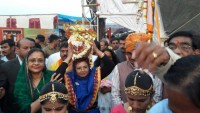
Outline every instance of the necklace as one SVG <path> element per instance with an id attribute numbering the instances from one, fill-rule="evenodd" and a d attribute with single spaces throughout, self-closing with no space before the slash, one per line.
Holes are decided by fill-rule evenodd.
<path id="1" fill-rule="evenodd" d="M 37 90 L 37 93 L 40 94 L 40 91 L 34 83 L 33 84 L 34 91 Z M 42 75 L 43 87 L 45 84 L 43 73 Z M 40 81 L 38 84 L 39 86 Z"/>

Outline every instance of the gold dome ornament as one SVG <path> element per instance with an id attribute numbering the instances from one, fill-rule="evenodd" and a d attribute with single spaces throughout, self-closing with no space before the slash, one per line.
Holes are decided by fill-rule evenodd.
<path id="1" fill-rule="evenodd" d="M 68 41 L 68 43 L 72 46 L 73 54 L 72 58 L 73 60 L 76 59 L 84 57 L 87 57 L 88 53 L 90 53 L 92 48 L 92 45 L 91 47 L 90 42 L 95 40 L 97 35 L 96 34 L 92 29 L 88 29 L 82 26 L 78 25 L 72 25 L 74 26 L 70 26 L 70 31 L 72 35 L 70 37 Z"/>

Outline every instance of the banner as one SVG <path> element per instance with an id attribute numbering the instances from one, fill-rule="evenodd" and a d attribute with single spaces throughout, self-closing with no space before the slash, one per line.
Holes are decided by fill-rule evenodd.
<path id="1" fill-rule="evenodd" d="M 23 28 L 8 28 L 0 27 L 0 41 L 7 39 L 12 39 L 16 42 L 25 36 L 23 35 L 24 33 Z"/>
<path id="2" fill-rule="evenodd" d="M 25 37 L 33 38 L 37 38 L 35 37 L 39 34 L 41 34 L 48 38 L 48 36 L 52 35 L 50 34 L 55 34 L 59 36 L 59 30 L 57 29 L 33 29 L 25 28 L 24 31 L 24 37 L 27 38 Z"/>

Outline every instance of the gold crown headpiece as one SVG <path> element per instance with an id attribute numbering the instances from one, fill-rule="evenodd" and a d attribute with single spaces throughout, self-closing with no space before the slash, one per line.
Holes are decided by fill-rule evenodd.
<path id="1" fill-rule="evenodd" d="M 54 84 L 52 84 L 52 92 L 50 92 L 39 97 L 41 103 L 42 102 L 46 100 L 48 100 L 52 103 L 55 103 L 57 100 L 58 99 L 68 100 L 69 99 L 68 94 L 64 94 L 59 92 L 55 92 L 54 89 Z"/>
<path id="2" fill-rule="evenodd" d="M 145 90 L 140 88 L 136 86 L 130 86 L 132 87 L 125 88 L 125 93 L 128 94 L 136 96 L 137 95 L 150 96 L 152 93 L 153 95 L 153 89 L 152 85 L 149 89 Z"/>
<path id="3" fill-rule="evenodd" d="M 137 86 L 136 85 L 136 81 L 138 74 L 137 72 L 136 75 L 134 79 L 134 85 L 130 87 L 125 88 L 125 93 L 128 94 L 135 96 L 139 95 L 148 96 L 152 95 L 153 93 L 153 86 L 151 85 L 149 89 L 145 90 L 140 88 Z"/>
<path id="4" fill-rule="evenodd" d="M 91 47 L 90 42 L 95 40 L 97 36 L 95 32 L 91 29 L 86 29 L 85 27 L 78 25 L 72 25 L 74 26 L 70 26 L 70 29 L 69 27 L 71 34 L 71 35 L 68 41 L 68 43 L 72 46 L 73 52 L 73 54 L 72 59 L 76 59 L 81 58 L 86 55 L 90 51 Z"/>

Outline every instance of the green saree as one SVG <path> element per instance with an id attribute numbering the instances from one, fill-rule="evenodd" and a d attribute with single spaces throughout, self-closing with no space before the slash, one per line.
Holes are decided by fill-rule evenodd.
<path id="1" fill-rule="evenodd" d="M 17 77 L 14 88 L 14 93 L 15 101 L 18 107 L 18 113 L 31 113 L 31 106 L 30 108 L 31 103 L 38 99 L 39 98 L 39 94 L 43 86 L 50 81 L 51 75 L 53 74 L 52 72 L 45 69 L 43 71 L 43 78 L 41 78 L 41 79 L 37 87 L 38 88 L 33 89 L 33 86 L 31 82 L 31 77 L 28 71 L 27 70 L 26 63 L 24 60 L 23 63 L 17 76 Z M 37 112 L 37 113 L 41 113 L 41 110 Z"/>

